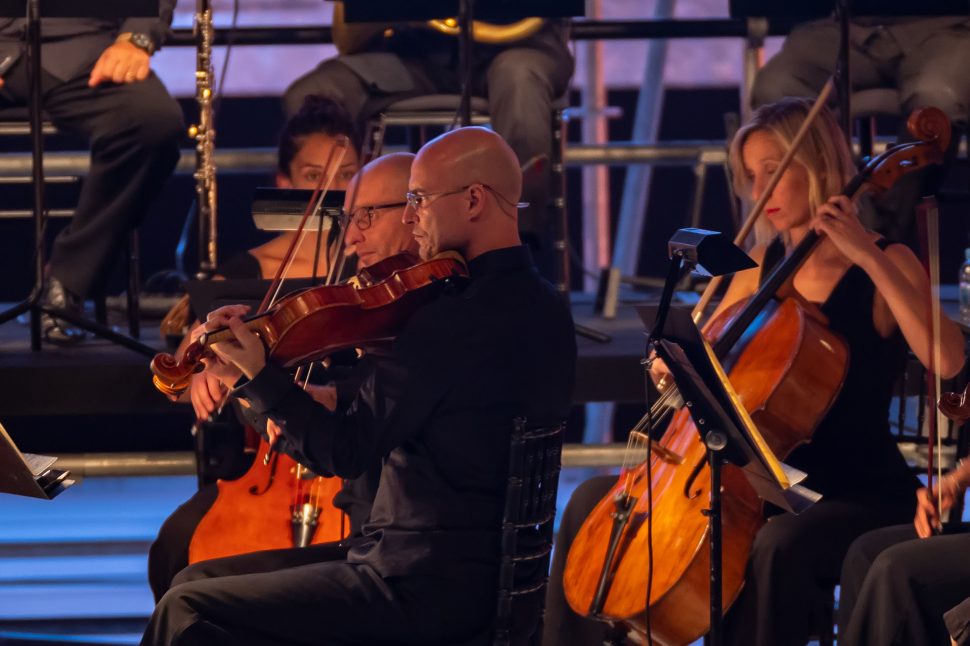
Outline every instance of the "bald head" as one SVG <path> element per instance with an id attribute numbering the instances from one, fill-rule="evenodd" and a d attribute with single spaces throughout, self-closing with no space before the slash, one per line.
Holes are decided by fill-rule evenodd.
<path id="1" fill-rule="evenodd" d="M 383 201 L 403 201 L 408 188 L 408 182 L 412 164 L 415 158 L 414 154 L 401 152 L 383 156 L 373 160 L 361 168 L 359 172 L 352 179 L 347 192 L 347 198 L 361 204 L 371 204 L 376 202 L 361 200 L 365 197 L 385 196 L 391 199 Z"/>
<path id="2" fill-rule="evenodd" d="M 522 175 L 519 162 L 515 154 L 502 137 L 490 130 L 480 127 L 465 127 L 446 133 L 432 140 L 419 151 L 416 161 L 423 165 L 442 169 L 453 183 L 460 186 L 475 183 L 487 184 L 513 205 L 520 200 L 522 185 Z"/>
<path id="3" fill-rule="evenodd" d="M 412 167 L 409 185 L 411 191 L 429 198 L 416 211 L 408 210 L 408 216 L 415 224 L 415 234 L 423 257 L 450 250 L 460 251 L 469 260 L 486 251 L 519 244 L 516 205 L 520 198 L 522 187 L 522 175 L 517 157 L 506 142 L 496 133 L 482 127 L 468 127 L 455 130 L 433 139 L 419 151 Z"/>
<path id="4" fill-rule="evenodd" d="M 344 208 L 352 217 L 346 236 L 346 253 L 357 253 L 360 267 L 367 267 L 388 257 L 405 251 L 416 252 L 416 244 L 413 238 L 411 224 L 403 222 L 402 218 L 409 177 L 415 155 L 408 153 L 394 153 L 374 160 L 364 166 L 352 179 L 346 195 Z"/>

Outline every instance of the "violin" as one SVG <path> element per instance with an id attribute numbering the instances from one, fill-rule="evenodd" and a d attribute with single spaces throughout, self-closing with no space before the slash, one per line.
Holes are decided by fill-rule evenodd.
<path id="1" fill-rule="evenodd" d="M 459 255 L 450 253 L 422 263 L 410 254 L 395 255 L 361 272 L 353 283 L 313 288 L 283 298 L 275 308 L 246 322 L 266 344 L 269 355 L 287 367 L 317 360 L 345 348 L 372 348 L 390 342 L 415 310 L 433 299 L 448 281 L 468 274 Z M 304 546 L 343 539 L 350 533 L 344 514 L 332 504 L 333 497 L 342 489 L 342 479 L 318 476 L 288 456 L 272 450 L 267 442 L 261 439 L 253 466 L 242 477 L 231 481 L 218 481 L 218 498 L 196 528 L 189 546 L 189 563 L 260 550 Z M 173 368 L 155 376 L 157 382 L 162 379 L 168 390 L 176 390 L 180 379 L 188 380 L 206 355 L 208 345 L 224 339 L 226 333 L 217 331 L 201 337 L 187 350 L 181 361 L 153 360 L 153 372 L 160 365 Z"/>
<path id="2" fill-rule="evenodd" d="M 658 445 L 664 450 L 622 471 L 618 482 L 587 517 L 568 554 L 563 583 L 567 601 L 578 614 L 621 623 L 644 635 L 650 625 L 650 639 L 665 646 L 689 644 L 709 631 L 709 526 L 704 511 L 710 503 L 710 476 L 706 448 L 686 408 L 678 408 Z M 715 355 L 722 361 L 733 388 L 772 451 L 782 460 L 794 449 L 808 441 L 840 391 L 848 363 L 848 351 L 843 340 L 828 329 L 822 313 L 793 294 L 779 301 L 776 296 L 789 282 L 821 238 L 811 230 L 752 296 L 732 305 L 705 326 L 705 336 L 713 341 Z M 748 556 L 756 534 L 763 523 L 763 503 L 739 468 L 726 464 L 722 472 L 723 573 L 721 610 L 727 610 L 741 591 Z M 889 188 L 903 174 L 940 162 L 949 139 L 949 122 L 940 110 L 926 108 L 910 117 L 910 130 L 923 141 L 897 146 L 872 161 L 845 187 L 843 194 L 851 197 L 863 190 L 878 192 Z M 652 525 L 652 557 L 648 545 L 648 523 Z M 661 399 L 674 398 L 671 389 Z"/>
<path id="3" fill-rule="evenodd" d="M 418 262 L 414 256 L 405 253 L 390 257 L 362 272 L 356 283 L 319 286 L 285 296 L 270 310 L 246 319 L 245 323 L 266 345 L 268 356 L 287 369 L 322 359 L 340 350 L 351 348 L 365 349 L 388 344 L 415 310 L 434 299 L 448 280 L 468 276 L 464 262 L 457 253 L 447 252 L 425 262 Z M 204 369 L 204 360 L 213 356 L 209 345 L 230 339 L 233 334 L 227 327 L 203 335 L 186 347 L 180 357 L 161 352 L 150 361 L 154 385 L 173 400 L 189 387 L 192 375 Z"/>

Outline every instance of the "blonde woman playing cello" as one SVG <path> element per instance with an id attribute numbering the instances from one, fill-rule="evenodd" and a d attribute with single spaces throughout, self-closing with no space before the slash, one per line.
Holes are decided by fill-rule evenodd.
<path id="1" fill-rule="evenodd" d="M 800 515 L 776 512 L 757 534 L 748 561 L 743 590 L 726 617 L 727 644 L 783 646 L 805 644 L 812 632 L 812 609 L 821 591 L 816 581 L 837 578 L 848 544 L 865 531 L 912 519 L 917 483 L 889 435 L 887 415 L 892 387 L 904 366 L 906 343 L 925 365 L 929 360 L 929 330 L 923 314 L 930 290 L 921 265 L 906 247 L 885 240 L 861 227 L 855 204 L 839 194 L 854 172 L 848 151 L 833 116 L 822 109 L 767 202 L 763 219 L 756 227 L 758 242 L 750 254 L 762 267 L 736 275 L 718 311 L 754 293 L 762 280 L 811 229 L 825 236 L 794 276 L 794 287 L 804 299 L 817 304 L 849 348 L 849 366 L 842 390 L 814 433 L 812 442 L 793 451 L 785 462 L 810 474 L 804 485 L 824 495 L 821 501 Z M 788 99 L 760 108 L 732 142 L 730 159 L 738 193 L 757 201 L 810 110 L 809 101 Z M 562 590 L 550 589 L 547 643 L 573 643 L 570 634 L 583 634 L 583 622 L 564 609 Z M 947 321 L 942 334 L 942 361 L 938 371 L 947 376 L 957 373 L 963 363 L 962 340 L 956 327 Z M 616 481 L 586 483 L 581 490 L 586 503 L 572 500 L 566 514 L 584 516 Z M 560 543 L 553 569 L 553 589 L 561 581 L 566 551 Z M 575 517 L 563 519 L 563 527 L 577 526 Z"/>

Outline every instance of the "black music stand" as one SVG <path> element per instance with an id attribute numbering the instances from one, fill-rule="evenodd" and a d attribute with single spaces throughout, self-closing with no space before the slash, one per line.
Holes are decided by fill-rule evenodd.
<path id="1" fill-rule="evenodd" d="M 313 194 L 313 190 L 269 187 L 256 187 L 252 205 L 252 216 L 256 228 L 262 231 L 296 231 Z M 324 220 L 320 223 L 320 215 L 312 212 L 306 223 L 305 229 L 308 234 L 318 230 L 327 231 L 340 226 L 345 198 L 345 191 L 337 190 L 327 190 L 321 208 Z"/>
<path id="2" fill-rule="evenodd" d="M 74 484 L 74 480 L 68 479 L 69 471 L 51 468 L 57 459 L 49 456 L 21 453 L 0 423 L 0 493 L 4 493 L 44 499 L 52 499 L 66 489 Z"/>
<path id="3" fill-rule="evenodd" d="M 694 325 L 688 307 L 679 307 L 669 312 L 668 325 L 661 331 L 654 330 L 651 334 L 657 354 L 666 364 L 706 446 L 711 486 L 710 508 L 707 512 L 710 530 L 710 619 L 709 646 L 720 646 L 722 642 L 722 566 L 721 467 L 726 462 L 741 467 L 748 480 L 760 497 L 790 512 L 799 513 L 818 500 L 820 496 L 797 484 L 807 476 L 780 463 L 770 450 L 741 406 L 716 358 Z M 641 316 L 648 320 L 653 312 L 641 310 Z"/>
<path id="4" fill-rule="evenodd" d="M 40 17 L 75 18 L 81 17 L 116 18 L 136 16 L 158 16 L 158 0 L 99 0 L 95 2 L 78 2 L 74 0 L 44 0 L 42 9 L 40 0 L 0 0 L 0 16 L 20 18 L 26 16 L 27 58 L 30 90 L 29 111 L 32 148 L 32 180 L 34 188 L 33 213 L 35 228 L 35 279 L 33 289 L 25 300 L 0 314 L 0 325 L 26 312 L 30 314 L 31 350 L 39 351 L 41 346 L 40 314 L 45 313 L 68 322 L 77 327 L 148 357 L 154 356 L 154 349 L 128 336 L 116 332 L 111 328 L 68 311 L 39 302 L 44 290 L 44 268 L 45 264 L 44 241 L 46 222 L 45 190 L 43 168 L 43 152 L 41 76 L 41 44 Z"/>
<path id="5" fill-rule="evenodd" d="M 393 22 L 430 20 L 456 16 L 459 29 L 459 68 L 461 72 L 461 98 L 459 110 L 460 122 L 463 127 L 471 124 L 471 85 L 473 73 L 473 21 L 477 19 L 506 22 L 529 17 L 562 18 L 586 15 L 584 0 L 485 0 L 426 0 L 406 3 L 399 0 L 344 0 L 346 22 Z"/>
<path id="6" fill-rule="evenodd" d="M 649 332 L 645 356 L 650 357 L 653 351 L 665 362 L 705 444 L 711 476 L 711 500 L 708 512 L 710 531 L 710 621 L 709 646 L 720 646 L 722 641 L 722 565 L 721 468 L 725 461 L 740 467 L 759 496 L 788 511 L 798 514 L 821 497 L 798 484 L 806 475 L 780 463 L 770 450 L 741 404 L 717 358 L 696 327 L 689 306 L 671 307 L 673 289 L 685 269 L 696 268 L 709 275 L 723 275 L 755 267 L 756 263 L 721 233 L 696 229 L 682 229 L 677 231 L 668 244 L 671 266 L 660 303 L 655 306 L 641 306 L 636 309 Z"/>

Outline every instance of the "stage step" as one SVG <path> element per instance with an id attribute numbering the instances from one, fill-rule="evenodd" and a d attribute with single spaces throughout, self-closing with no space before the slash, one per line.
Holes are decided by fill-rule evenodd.
<path id="1" fill-rule="evenodd" d="M 50 643 L 59 635 L 69 635 L 77 643 L 112 644 L 135 644 L 154 604 L 147 581 L 147 549 L 165 518 L 195 491 L 195 478 L 184 477 L 87 478 L 51 501 L 6 496 L 0 497 L 0 643 Z"/>

